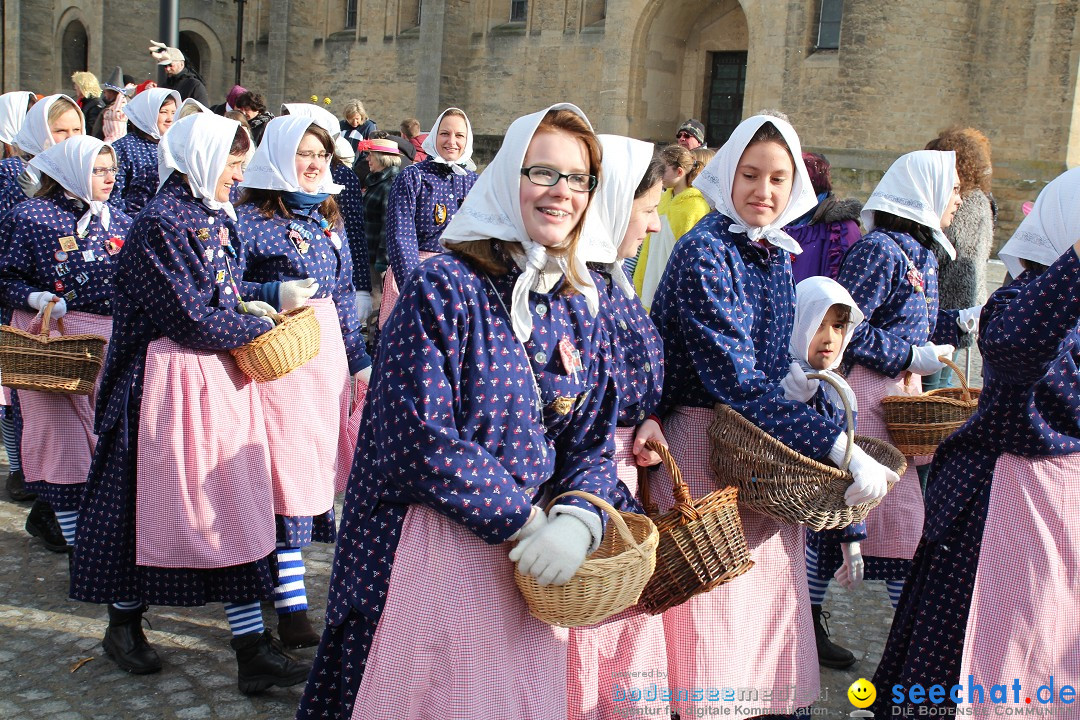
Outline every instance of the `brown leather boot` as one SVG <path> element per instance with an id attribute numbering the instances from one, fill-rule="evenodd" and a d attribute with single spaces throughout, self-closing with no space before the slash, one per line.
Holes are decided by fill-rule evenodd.
<path id="1" fill-rule="evenodd" d="M 296 649 L 317 646 L 321 638 L 312 625 L 306 610 L 302 610 L 283 614 L 278 616 L 278 634 L 283 645 L 290 649 Z"/>

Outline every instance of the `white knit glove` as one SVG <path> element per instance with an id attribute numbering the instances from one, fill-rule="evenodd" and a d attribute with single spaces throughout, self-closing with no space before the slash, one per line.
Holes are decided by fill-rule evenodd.
<path id="1" fill-rule="evenodd" d="M 834 573 L 834 577 L 842 587 L 848 590 L 853 590 L 861 584 L 864 578 L 864 564 L 859 541 L 841 544 L 844 561 L 841 567 Z"/>
<path id="2" fill-rule="evenodd" d="M 879 499 L 885 496 L 889 482 L 895 482 L 900 479 L 895 472 L 880 464 L 855 444 L 847 470 L 853 475 L 854 480 L 845 493 L 845 501 L 850 507 Z M 846 437 L 842 432 L 834 442 L 833 446 L 829 453 L 829 459 L 839 467 L 843 460 L 847 445 Z"/>
<path id="3" fill-rule="evenodd" d="M 979 305 L 959 310 L 957 321 L 958 326 L 964 333 L 977 333 L 979 329 L 979 321 L 983 305 Z"/>
<path id="4" fill-rule="evenodd" d="M 789 367 L 789 373 L 781 380 L 780 384 L 787 399 L 803 403 L 809 402 L 817 392 L 820 385 L 820 380 L 807 378 L 806 374 L 798 362 L 792 362 Z"/>
<path id="5" fill-rule="evenodd" d="M 355 302 L 359 319 L 362 323 L 366 323 L 371 316 L 372 308 L 372 299 L 370 291 L 355 291 Z"/>
<path id="6" fill-rule="evenodd" d="M 543 509 L 537 506 L 533 506 L 531 510 L 530 516 L 525 524 L 508 539 L 512 541 L 522 542 L 533 535 L 541 529 L 547 524 L 547 516 Z"/>
<path id="7" fill-rule="evenodd" d="M 520 542 L 509 554 L 509 559 L 517 564 L 518 571 L 536 578 L 539 585 L 563 585 L 569 582 L 584 561 L 592 540 L 592 535 L 586 524 L 571 514 L 561 514 L 546 523 L 539 531 Z"/>
<path id="8" fill-rule="evenodd" d="M 54 299 L 58 301 L 51 311 L 50 319 L 59 319 L 66 315 L 67 310 L 65 299 L 49 292 L 40 291 L 30 293 L 26 303 L 40 314 L 42 314 L 46 305 Z"/>
<path id="9" fill-rule="evenodd" d="M 276 309 L 271 305 L 263 301 L 253 300 L 255 301 L 246 301 L 237 306 L 242 312 L 257 317 L 266 317 L 278 314 Z"/>
<path id="10" fill-rule="evenodd" d="M 319 285 L 314 278 L 308 278 L 282 282 L 279 288 L 279 300 L 283 312 L 295 309 L 304 305 L 307 299 L 311 298 L 319 290 Z"/>
<path id="11" fill-rule="evenodd" d="M 943 356 L 951 356 L 956 347 L 947 344 L 939 345 L 931 343 L 926 343 L 920 346 L 912 345 L 912 358 L 906 370 L 921 376 L 930 375 L 942 369 L 946 366 L 938 357 Z"/>

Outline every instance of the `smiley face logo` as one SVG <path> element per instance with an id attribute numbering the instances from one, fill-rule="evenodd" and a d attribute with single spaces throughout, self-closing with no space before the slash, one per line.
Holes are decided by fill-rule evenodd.
<path id="1" fill-rule="evenodd" d="M 872 683 L 864 678 L 860 678 L 849 687 L 848 692 L 848 697 L 851 704 L 857 708 L 866 708 L 870 706 L 876 698 L 876 689 Z"/>

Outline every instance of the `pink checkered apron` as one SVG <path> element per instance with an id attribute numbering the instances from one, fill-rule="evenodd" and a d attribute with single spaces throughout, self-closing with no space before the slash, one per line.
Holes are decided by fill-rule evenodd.
<path id="1" fill-rule="evenodd" d="M 513 565 L 507 557 L 511 544 L 488 545 L 465 528 L 424 505 L 413 504 L 408 508 L 395 557 L 385 606 L 374 635 L 352 716 L 353 720 L 393 718 L 550 720 L 564 715 L 567 701 L 564 681 L 566 674 L 567 630 L 547 625 L 531 616 L 513 578 Z"/>
<path id="2" fill-rule="evenodd" d="M 723 702 L 706 700 L 695 704 L 679 698 L 692 697 L 696 689 L 734 688 L 748 695 L 735 703 L 743 708 L 769 708 L 757 714 L 790 713 L 815 701 L 819 696 L 820 680 L 805 568 L 804 530 L 801 526 L 787 525 L 751 510 L 740 508 L 741 520 L 755 566 L 743 576 L 663 613 L 667 650 L 672 709 L 692 714 L 694 708 L 719 707 Z M 709 464 L 710 441 L 706 432 L 714 417 L 713 409 L 679 407 L 666 419 L 665 430 L 671 453 L 693 497 L 701 497 L 718 488 Z M 661 510 L 673 507 L 671 475 L 661 467 L 651 477 L 652 494 Z"/>
<path id="3" fill-rule="evenodd" d="M 350 443 L 346 428 L 349 417 L 350 379 L 338 314 L 333 298 L 309 299 L 320 326 L 320 352 L 315 358 L 281 378 L 256 385 L 262 404 L 269 446 L 275 513 L 284 516 L 318 516 L 332 509 L 336 487 L 344 487 L 350 468 L 354 443 Z"/>
<path id="4" fill-rule="evenodd" d="M 28 482 L 46 482 L 58 484 L 80 484 L 86 481 L 97 437 L 94 433 L 94 408 L 101 375 L 100 370 L 94 390 L 90 395 L 74 395 L 21 390 L 20 395 L 24 422 L 21 449 L 25 475 Z M 112 317 L 74 311 L 63 316 L 65 335 L 91 334 L 111 338 Z M 41 332 L 41 319 L 28 311 L 15 310 L 11 326 L 33 333 Z M 50 337 L 60 336 L 55 322 L 51 322 Z"/>
<path id="5" fill-rule="evenodd" d="M 339 474 L 340 484 L 334 488 L 337 493 L 344 492 L 351 469 L 353 458 L 358 439 L 362 416 L 368 390 L 368 385 L 358 378 L 353 384 L 351 407 L 346 427 L 347 439 L 349 443 L 349 451 L 346 456 L 342 458 L 344 464 L 343 473 Z"/>
<path id="6" fill-rule="evenodd" d="M 383 328 L 399 296 L 399 289 L 393 273 L 392 268 L 388 267 L 383 278 L 383 287 L 379 312 L 379 329 Z M 433 252 L 423 251 L 419 251 L 419 257 L 421 262 L 438 254 Z"/>
<path id="7" fill-rule="evenodd" d="M 912 559 L 922 534 L 924 519 L 924 502 L 914 458 L 909 457 L 907 470 L 878 506 L 869 513 L 866 521 L 867 539 L 861 542 L 861 553 L 867 557 Z M 906 372 L 892 379 L 857 364 L 846 378 L 858 402 L 857 430 L 859 434 L 891 442 L 891 437 L 885 424 L 881 399 L 893 395 L 921 392 L 921 376 L 910 375 L 906 392 L 902 389 Z M 930 458 L 920 458 L 920 464 L 925 464 Z"/>
<path id="8" fill-rule="evenodd" d="M 1053 684 L 1054 701 L 1059 700 L 1062 685 L 1077 687 L 1080 676 L 1080 547 L 1080 454 L 1032 458 L 1003 453 L 996 463 L 968 620 L 960 676 L 966 701 L 969 675 L 982 686 L 989 704 L 992 685 L 1021 680 L 1020 708 L 1052 708 L 1053 717 L 1080 718 L 1080 703 L 1047 705 L 1039 701 L 1051 699 L 1046 688 L 1039 699 L 1035 696 L 1040 686 Z M 1011 686 L 1007 695 L 1010 705 L 1014 699 Z"/>
<path id="9" fill-rule="evenodd" d="M 269 555 L 275 548 L 275 527 L 269 451 L 262 409 L 255 383 L 245 376 L 226 352 L 192 350 L 163 337 L 150 343 L 147 349 L 137 453 L 136 563 L 144 566 L 206 569 L 226 567 L 256 561 Z"/>
<path id="10" fill-rule="evenodd" d="M 667 668 L 666 649 L 662 616 L 655 616 L 630 608 L 597 626 L 574 628 L 569 630 L 567 688 L 568 701 L 567 714 L 568 720 L 595 720 L 625 717 L 631 708 L 655 708 L 654 715 L 668 703 L 656 700 L 659 694 L 655 690 L 666 686 Z M 637 466 L 632 450 L 636 427 L 618 427 L 615 436 L 618 477 L 633 493 L 637 494 L 638 476 Z M 629 699 L 637 691 L 653 700 Z M 651 694 L 646 693 L 650 686 L 655 686 Z"/>

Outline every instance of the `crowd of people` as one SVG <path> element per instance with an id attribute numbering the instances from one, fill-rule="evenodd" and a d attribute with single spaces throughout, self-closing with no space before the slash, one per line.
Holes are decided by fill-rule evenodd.
<path id="1" fill-rule="evenodd" d="M 878 672 L 876 712 L 910 702 L 880 688 L 1001 682 L 1014 676 L 1032 690 L 1050 676 L 1076 677 L 1080 633 L 1056 612 L 1077 595 L 1074 473 L 1080 438 L 1077 392 L 1080 170 L 1051 181 L 1002 253 L 1013 281 L 987 299 L 982 278 L 995 220 L 989 142 L 973 128 L 953 128 L 895 160 L 866 203 L 834 196 L 828 159 L 808 151 L 785 114 L 768 110 L 744 120 L 716 150 L 707 147 L 704 124 L 687 119 L 669 146 L 597 133 L 578 106 L 562 102 L 515 119 L 488 167 L 477 173 L 472 125 L 464 109 L 447 107 L 425 133 L 415 117 L 400 122 L 400 136 L 380 131 L 359 100 L 348 101 L 340 119 L 318 102 L 285 103 L 273 113 L 259 93 L 237 86 L 215 107 L 180 51 L 156 43 L 150 50 L 171 78 L 166 87 L 137 86 L 116 69 L 102 88 L 88 72 L 72 77 L 78 97 L 14 92 L 0 96 L 0 308 L 11 327 L 38 333 L 46 316 L 107 340 L 105 363 L 89 396 L 4 389 L 3 438 L 11 466 L 7 493 L 30 506 L 25 529 L 55 552 L 70 553 L 71 598 L 107 606 L 103 649 L 120 668 L 135 675 L 159 672 L 163 662 L 141 628 L 151 607 L 223 604 L 243 694 L 306 682 L 297 718 L 614 718 L 634 711 L 690 717 L 718 704 L 717 688 L 753 688 L 763 715 L 799 715 L 819 698 L 819 667 L 850 668 L 856 655 L 828 637 L 823 606 L 829 585 L 883 579 L 897 614 Z M 605 513 L 568 491 L 586 491 L 625 511 L 641 512 L 637 472 L 645 467 L 660 510 L 673 506 L 673 478 L 646 442 L 667 446 L 695 497 L 716 490 L 707 430 L 721 402 L 797 453 L 849 469 L 848 505 L 881 501 L 864 522 L 822 533 L 739 509 L 754 566 L 747 574 L 654 617 L 634 606 L 599 625 L 568 630 L 534 619 L 514 581 L 515 570 L 545 585 L 567 583 L 605 537 Z M 976 340 L 983 352 L 985 385 L 976 415 L 932 456 L 909 458 L 901 476 L 847 441 L 845 408 L 854 410 L 859 433 L 888 441 L 881 399 L 948 383 L 945 359 Z M 301 307 L 311 308 L 319 326 L 319 354 L 282 378 L 257 384 L 231 357 Z M 313 543 L 337 543 L 323 627 L 309 615 L 303 548 Z M 633 679 L 667 678 L 650 698 Z M 317 646 L 312 664 L 288 651 Z M 272 603 L 275 626 L 268 629 L 262 603 Z"/>

